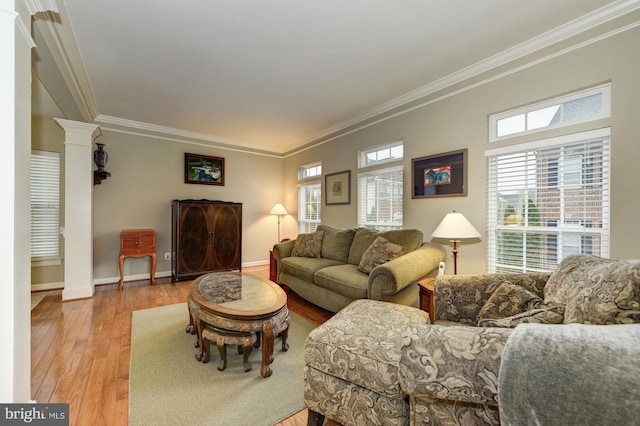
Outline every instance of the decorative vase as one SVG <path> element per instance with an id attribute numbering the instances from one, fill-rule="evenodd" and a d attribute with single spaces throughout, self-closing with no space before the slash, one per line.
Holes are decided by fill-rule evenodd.
<path id="1" fill-rule="evenodd" d="M 94 154 L 94 162 L 98 168 L 98 171 L 102 172 L 104 169 L 108 160 L 108 154 L 107 152 L 103 150 L 104 144 L 102 143 L 96 143 L 97 147 L 93 154 Z"/>

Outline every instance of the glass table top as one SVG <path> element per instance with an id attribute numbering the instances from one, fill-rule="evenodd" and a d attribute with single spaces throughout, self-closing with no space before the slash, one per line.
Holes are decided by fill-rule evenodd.
<path id="1" fill-rule="evenodd" d="M 207 302 L 229 310 L 253 312 L 276 308 L 286 302 L 286 295 L 281 288 L 256 276 L 237 272 L 219 272 L 206 275 L 200 278 L 197 284 L 199 295 Z"/>

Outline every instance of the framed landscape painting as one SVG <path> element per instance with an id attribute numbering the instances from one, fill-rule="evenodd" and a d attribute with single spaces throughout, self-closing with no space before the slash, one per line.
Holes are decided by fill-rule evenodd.
<path id="1" fill-rule="evenodd" d="M 450 197 L 467 195 L 467 149 L 462 149 L 441 154 L 412 159 L 412 185 L 413 189 L 412 198 Z"/>
<path id="2" fill-rule="evenodd" d="M 225 186 L 225 160 L 221 157 L 215 157 L 189 153 L 185 153 L 184 178 L 184 183 L 194 184 L 217 185 Z"/>

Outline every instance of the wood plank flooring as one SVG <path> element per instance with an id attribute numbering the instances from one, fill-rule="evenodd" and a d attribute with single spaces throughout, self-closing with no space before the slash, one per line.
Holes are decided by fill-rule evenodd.
<path id="1" fill-rule="evenodd" d="M 70 403 L 70 425 L 128 425 L 128 393 L 129 383 L 131 313 L 135 310 L 186 302 L 191 281 L 171 283 L 169 278 L 157 279 L 157 285 L 150 285 L 146 282 L 125 283 L 125 289 L 120 291 L 117 284 L 98 286 L 93 298 L 66 302 L 61 302 L 61 291 L 48 292 L 44 298 L 31 312 L 31 398 L 40 403 Z M 289 309 L 318 326 L 333 315 L 305 301 L 287 289 Z M 278 426 L 306 426 L 307 412 L 303 411 L 284 420 Z M 269 270 L 268 266 L 244 268 L 243 272 L 256 274 L 268 279 Z M 324 426 L 340 426 L 327 419 Z"/>

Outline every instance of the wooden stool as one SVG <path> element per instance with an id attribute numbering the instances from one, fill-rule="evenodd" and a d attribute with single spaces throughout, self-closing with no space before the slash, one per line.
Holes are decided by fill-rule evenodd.
<path id="1" fill-rule="evenodd" d="M 201 361 L 206 364 L 210 358 L 210 342 L 214 341 L 218 348 L 221 358 L 217 367 L 219 371 L 223 371 L 226 367 L 227 363 L 226 350 L 226 345 L 238 345 L 238 351 L 243 354 L 243 364 L 245 372 L 251 371 L 252 367 L 248 359 L 253 347 L 252 333 L 231 331 L 214 328 L 206 325 L 202 332 L 203 357 Z"/>

